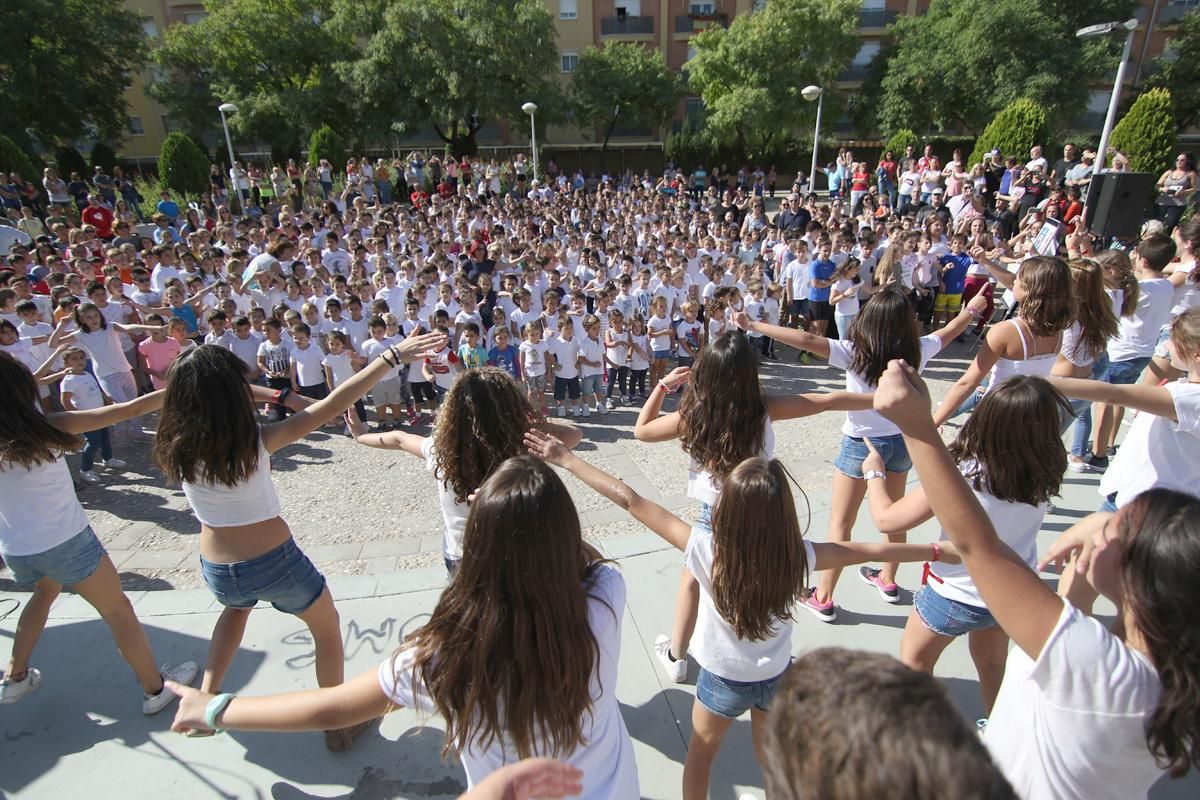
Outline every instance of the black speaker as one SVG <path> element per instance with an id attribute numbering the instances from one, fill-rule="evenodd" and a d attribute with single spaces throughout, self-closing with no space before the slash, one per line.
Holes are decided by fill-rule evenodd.
<path id="1" fill-rule="evenodd" d="M 1093 235 L 1106 239 L 1114 238 L 1137 239 L 1146 216 L 1145 211 L 1150 202 L 1155 183 L 1155 177 L 1148 173 L 1124 172 L 1103 172 L 1093 177 L 1089 186 L 1085 220 L 1086 227 Z"/>

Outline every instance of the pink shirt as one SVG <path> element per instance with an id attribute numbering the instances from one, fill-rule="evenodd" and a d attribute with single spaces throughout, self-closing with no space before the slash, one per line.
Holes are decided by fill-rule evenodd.
<path id="1" fill-rule="evenodd" d="M 152 339 L 146 339 L 138 344 L 138 352 L 145 357 L 149 369 L 160 372 L 164 372 L 181 350 L 181 344 L 171 337 L 161 342 L 157 342 Z M 151 375 L 152 384 L 155 389 L 164 388 L 165 382 L 157 376 Z"/>

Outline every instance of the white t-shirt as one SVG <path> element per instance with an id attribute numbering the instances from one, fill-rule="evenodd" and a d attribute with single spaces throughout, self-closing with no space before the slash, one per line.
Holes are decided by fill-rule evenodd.
<path id="1" fill-rule="evenodd" d="M 259 347 L 263 339 L 252 330 L 246 339 L 242 339 L 234 333 L 227 341 L 228 349 L 247 365 L 257 370 L 257 358 Z"/>
<path id="2" fill-rule="evenodd" d="M 546 354 L 548 350 L 547 342 L 543 340 L 536 343 L 527 340 L 520 343 L 519 350 L 522 357 L 522 374 L 528 377 L 538 377 L 546 374 Z"/>
<path id="3" fill-rule="evenodd" d="M 691 348 L 694 355 L 700 348 L 700 344 L 703 327 L 703 323 L 698 320 L 689 323 L 685 318 L 678 326 L 676 330 L 676 337 L 679 342 L 686 342 Z M 682 357 L 687 355 L 681 347 L 679 352 Z"/>
<path id="4" fill-rule="evenodd" d="M 1103 497 L 1116 493 L 1115 505 L 1122 507 L 1141 493 L 1152 488 L 1168 488 L 1196 495 L 1200 490 L 1200 383 L 1188 383 L 1186 378 L 1163 386 L 1174 398 L 1177 422 L 1145 412 L 1138 414 L 1115 457 L 1100 481 L 1099 492 Z"/>
<path id="5" fill-rule="evenodd" d="M 690 458 L 687 488 L 687 496 L 710 506 L 715 505 L 720 493 L 720 489 L 717 481 L 713 475 Z M 764 436 L 762 449 L 757 455 L 767 458 L 773 457 L 775 439 L 771 419 L 768 413 L 764 418 Z"/>
<path id="6" fill-rule="evenodd" d="M 629 361 L 629 368 L 634 371 L 648 370 L 650 365 L 649 358 L 650 354 L 649 347 L 649 337 L 645 334 L 635 334 L 631 333 L 631 343 Z M 640 352 L 634 349 L 633 344 L 640 348 Z"/>
<path id="7" fill-rule="evenodd" d="M 310 341 L 309 347 L 303 349 L 296 347 L 292 348 L 290 355 L 291 361 L 296 367 L 296 381 L 302 387 L 326 384 L 322 362 L 324 355 L 320 348 L 314 343 Z"/>
<path id="8" fill-rule="evenodd" d="M 1139 294 L 1134 313 L 1128 316 L 1119 318 L 1119 329 L 1117 335 L 1109 341 L 1108 352 L 1110 361 L 1119 362 L 1152 356 L 1161 327 L 1169 321 L 1175 289 L 1166 278 L 1154 278 L 1139 281 Z"/>
<path id="9" fill-rule="evenodd" d="M 458 503 L 452 487 L 444 481 L 439 479 L 437 486 L 444 523 L 443 557 L 456 561 L 462 558 L 462 543 L 469 507 L 466 502 Z M 436 467 L 433 437 L 427 437 L 422 442 L 421 453 L 426 463 L 428 472 L 435 473 Z"/>
<path id="10" fill-rule="evenodd" d="M 790 283 L 790 296 L 793 300 L 808 299 L 810 284 L 809 262 L 797 260 L 792 261 L 785 267 L 783 275 L 784 280 Z"/>
<path id="11" fill-rule="evenodd" d="M 326 354 L 322 361 L 322 365 L 329 368 L 333 382 L 331 388 L 336 388 L 353 376 L 355 372 L 349 352 L 343 352 L 339 354 Z"/>
<path id="12" fill-rule="evenodd" d="M 0 554 L 7 556 L 29 556 L 45 552 L 66 542 L 89 526 L 89 522 L 78 500 L 65 456 L 27 468 L 9 462 L 0 466 Z"/>
<path id="13" fill-rule="evenodd" d="M 92 362 L 95 375 L 99 378 L 124 372 L 132 372 L 130 365 L 124 354 L 118 333 L 115 328 L 109 326 L 90 332 L 85 332 L 81 329 L 75 330 L 75 342 L 86 350 Z"/>
<path id="14" fill-rule="evenodd" d="M 1093 800 L 1144 797 L 1161 774 L 1148 748 L 1145 736 L 1146 720 L 1158 704 L 1162 686 L 1156 671 L 1146 657 L 1128 647 L 1096 620 L 1087 616 L 1064 600 L 1062 614 L 1036 661 L 1018 647 L 1011 648 L 1002 684 L 983 738 L 998 766 L 1011 783 L 1017 796 L 1029 800 Z"/>
<path id="15" fill-rule="evenodd" d="M 684 554 L 685 565 L 698 581 L 701 591 L 695 634 L 691 644 L 691 653 L 703 668 L 727 680 L 749 682 L 766 680 L 776 677 L 786 670 L 790 662 L 792 621 L 776 619 L 767 638 L 755 641 L 739 639 L 728 622 L 720 614 L 714 604 L 712 582 L 714 549 L 712 532 L 693 527 Z M 810 573 L 816 557 L 811 544 L 804 541 L 805 554 Z"/>
<path id="16" fill-rule="evenodd" d="M 874 410 L 849 411 L 841 431 L 846 435 L 855 438 L 874 438 L 899 435 L 900 431 L 898 427 Z M 828 363 L 832 366 L 846 370 L 846 391 L 861 393 L 874 393 L 876 386 L 867 381 L 864 376 L 849 369 L 855 347 L 851 341 L 829 340 L 830 353 Z M 939 353 L 943 346 L 940 338 L 935 333 L 920 338 L 920 353 L 921 363 L 918 372 L 923 371 L 929 360 Z"/>
<path id="17" fill-rule="evenodd" d="M 103 407 L 105 405 L 103 393 L 96 378 L 89 373 L 85 372 L 80 374 L 69 373 L 63 377 L 60 386 L 60 394 L 71 393 L 71 401 L 74 408 L 81 411 L 90 410 Z"/>
<path id="18" fill-rule="evenodd" d="M 576 338 L 580 345 L 579 355 L 595 363 L 599 366 L 592 366 L 579 362 L 581 377 L 588 377 L 604 374 L 604 345 L 601 339 L 592 339 L 586 335 Z"/>
<path id="19" fill-rule="evenodd" d="M 579 376 L 579 370 L 578 357 L 580 353 L 580 342 L 574 338 L 568 341 L 557 337 L 547 342 L 549 351 L 555 358 L 559 366 L 558 371 L 554 373 L 556 378 L 571 379 Z"/>
<path id="20" fill-rule="evenodd" d="M 859 296 L 856 290 L 835 304 L 835 310 L 836 312 L 845 316 L 852 316 L 858 314 L 860 306 Z M 854 282 L 848 279 L 841 279 L 832 284 L 831 291 L 840 293 L 848 291 L 855 286 Z M 844 335 L 848 332 L 840 332 Z"/>
<path id="21" fill-rule="evenodd" d="M 359 349 L 360 353 L 370 362 L 388 350 L 388 348 L 400 340 L 389 337 L 378 340 L 372 337 L 368 337 Z M 401 364 L 388 370 L 380 380 L 391 380 L 400 378 L 400 371 L 405 366 Z M 420 361 L 413 361 L 409 367 L 416 366 L 419 371 Z M 424 377 L 418 377 L 417 381 L 423 381 Z"/>
<path id="22" fill-rule="evenodd" d="M 747 315 L 751 321 L 758 322 L 766 322 L 766 311 L 763 302 L 752 297 L 747 299 L 745 306 Z M 747 332 L 748 339 L 760 339 L 764 334 L 752 330 Z"/>
<path id="23" fill-rule="evenodd" d="M 582 772 L 582 800 L 608 800 L 612 798 L 636 798 L 641 796 L 632 742 L 623 720 L 615 692 L 621 639 L 621 622 L 626 603 L 626 584 L 617 569 L 608 565 L 597 565 L 593 572 L 594 579 L 589 587 L 588 620 L 600 652 L 591 682 L 592 712 L 584 721 L 583 731 L 587 744 L 564 757 L 564 761 Z M 386 695 L 397 704 L 432 713 L 437 709 L 412 668 L 414 651 L 407 649 L 381 664 L 379 671 L 380 686 Z M 516 752 L 505 753 L 499 743 L 494 742 L 485 751 L 469 746 L 461 756 L 469 786 L 473 786 L 501 767 L 517 760 Z"/>

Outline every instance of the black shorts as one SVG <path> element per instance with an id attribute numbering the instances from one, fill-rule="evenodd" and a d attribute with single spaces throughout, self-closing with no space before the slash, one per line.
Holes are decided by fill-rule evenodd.
<path id="1" fill-rule="evenodd" d="M 554 399 L 560 401 L 569 396 L 570 399 L 578 399 L 581 395 L 581 386 L 579 377 L 569 378 L 554 377 Z"/>
<path id="2" fill-rule="evenodd" d="M 834 306 L 827 301 L 815 300 L 810 300 L 811 318 L 814 321 L 824 321 L 829 322 L 834 319 Z"/>
<path id="3" fill-rule="evenodd" d="M 795 299 L 791 301 L 792 311 L 792 315 L 809 318 L 811 313 L 810 302 L 806 299 Z"/>
<path id="4" fill-rule="evenodd" d="M 437 399 L 437 394 L 432 384 L 427 381 L 422 381 L 418 382 L 412 382 L 409 384 L 415 403 L 427 402 L 436 403 Z"/>
<path id="5" fill-rule="evenodd" d="M 300 386 L 298 393 L 302 396 L 316 400 L 324 399 L 329 393 L 327 385 L 323 383 L 309 386 Z"/>

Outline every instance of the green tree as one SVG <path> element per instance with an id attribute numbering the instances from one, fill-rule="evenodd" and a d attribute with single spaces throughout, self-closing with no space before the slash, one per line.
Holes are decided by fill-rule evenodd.
<path id="1" fill-rule="evenodd" d="M 1193 12 L 1184 16 L 1176 33 L 1169 41 L 1169 49 L 1152 63 L 1151 73 L 1143 85 L 1144 89 L 1164 88 L 1170 92 L 1175 120 L 1180 130 L 1192 127 L 1200 121 L 1200 13 Z"/>
<path id="2" fill-rule="evenodd" d="M 105 138 L 124 133 L 128 124 L 128 111 L 122 95 L 131 82 L 131 75 L 142 68 L 145 59 L 144 36 L 139 16 L 124 9 L 122 0 L 18 0 L 0 5 L 0 68 L 0 127 L 28 152 L 34 140 L 44 146 L 97 134 Z"/>
<path id="3" fill-rule="evenodd" d="M 186 197 L 198 195 L 206 191 L 209 185 L 209 176 L 210 164 L 208 159 L 188 136 L 179 132 L 172 132 L 165 139 L 159 154 L 158 165 L 159 179 L 164 186 Z"/>
<path id="4" fill-rule="evenodd" d="M 150 84 L 149 92 L 167 107 L 172 117 L 187 132 L 198 136 L 220 128 L 216 107 L 225 101 L 236 104 L 239 110 L 228 117 L 231 130 L 239 136 L 267 142 L 276 156 L 299 155 L 306 133 L 328 119 L 350 119 L 353 96 L 331 65 L 356 53 L 352 40 L 326 21 L 332 16 L 332 0 L 205 0 L 206 17 L 193 25 L 171 25 L 151 56 L 162 69 L 163 78 Z"/>
<path id="5" fill-rule="evenodd" d="M 16 172 L 27 180 L 37 182 L 41 178 L 31 160 L 18 145 L 6 136 L 0 134 L 0 173 L 6 173 Z"/>
<path id="6" fill-rule="evenodd" d="M 908 144 L 918 148 L 921 143 L 920 138 L 915 132 L 910 129 L 902 128 L 892 134 L 883 147 L 883 152 L 891 150 L 896 158 L 899 159 L 903 157 L 906 151 Z"/>
<path id="7" fill-rule="evenodd" d="M 83 156 L 71 145 L 61 145 L 54 150 L 54 159 L 57 172 L 64 180 L 69 181 L 71 173 L 78 173 L 82 179 L 86 181 L 90 179 L 91 173 Z"/>
<path id="8" fill-rule="evenodd" d="M 603 131 L 601 163 L 603 169 L 608 143 L 618 122 L 631 127 L 659 127 L 672 116 L 679 98 L 680 86 L 678 76 L 668 69 L 661 51 L 648 49 L 639 43 L 623 43 L 617 42 L 600 49 L 590 48 L 584 52 L 571 78 L 569 97 L 574 120 L 583 127 Z"/>
<path id="9" fill-rule="evenodd" d="M 770 0 L 761 11 L 736 16 L 728 29 L 712 25 L 691 40 L 697 54 L 687 62 L 689 90 L 701 96 L 706 110 L 705 126 L 721 137 L 733 138 L 742 150 L 767 150 L 773 137 L 812 119 L 816 105 L 801 99 L 800 90 L 810 84 L 832 87 L 839 72 L 849 64 L 860 44 L 856 31 L 860 3 L 856 0 Z M 828 115 L 835 96 L 827 92 L 825 106 Z"/>
<path id="10" fill-rule="evenodd" d="M 98 141 L 93 147 L 91 153 L 91 165 L 93 169 L 98 166 L 103 168 L 105 172 L 111 174 L 114 166 L 119 162 L 115 152 L 109 144 L 103 141 Z"/>
<path id="11" fill-rule="evenodd" d="M 989 123 L 977 141 L 975 147 L 968 160 L 970 165 L 982 161 L 983 155 L 997 148 L 1002 155 L 1023 158 L 1035 144 L 1046 144 L 1048 133 L 1046 113 L 1042 107 L 1030 100 L 1024 98 L 1016 101 L 1005 108 Z"/>
<path id="12" fill-rule="evenodd" d="M 527 101 L 538 103 L 537 121 L 542 125 L 557 115 L 563 104 L 558 83 L 552 78 L 559 62 L 553 18 L 541 0 L 337 0 L 336 26 L 364 42 L 356 57 L 344 59 L 338 66 L 362 104 L 360 133 L 381 138 L 417 131 L 429 124 L 455 155 L 474 152 L 476 132 L 487 122 L 499 119 L 524 119 L 520 106 Z"/>
<path id="13" fill-rule="evenodd" d="M 879 127 L 886 131 L 907 127 L 920 132 L 958 127 L 971 134 L 978 134 L 1001 109 L 1018 99 L 1027 97 L 1045 108 L 1051 119 L 1072 119 L 1083 111 L 1092 81 L 1114 66 L 1120 43 L 1117 37 L 1080 40 L 1073 35 L 1078 26 L 1127 17 L 1133 3 L 1123 0 L 932 0 L 926 14 L 901 17 L 890 29 L 890 46 L 880 53 L 887 63 L 874 106 Z"/>
<path id="14" fill-rule="evenodd" d="M 1156 88 L 1141 94 L 1129 110 L 1112 130 L 1109 145 L 1129 158 L 1131 170 L 1157 175 L 1171 165 L 1177 137 L 1177 127 L 1172 111 L 1172 97 L 1166 89 Z"/>
<path id="15" fill-rule="evenodd" d="M 316 167 L 322 158 L 329 161 L 335 172 L 344 169 L 346 157 L 346 144 L 343 138 L 326 124 L 312 133 L 308 146 L 308 162 Z"/>

